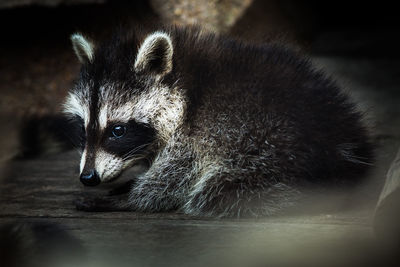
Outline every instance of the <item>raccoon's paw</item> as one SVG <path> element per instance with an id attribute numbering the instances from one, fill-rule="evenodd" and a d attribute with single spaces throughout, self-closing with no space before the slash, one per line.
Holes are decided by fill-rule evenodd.
<path id="1" fill-rule="evenodd" d="M 74 201 L 76 208 L 76 209 L 80 211 L 95 212 L 119 211 L 124 211 L 128 210 L 126 206 L 125 208 L 121 203 L 123 203 L 118 198 L 112 197 L 94 197 L 96 198 L 88 197 L 84 197 Z"/>

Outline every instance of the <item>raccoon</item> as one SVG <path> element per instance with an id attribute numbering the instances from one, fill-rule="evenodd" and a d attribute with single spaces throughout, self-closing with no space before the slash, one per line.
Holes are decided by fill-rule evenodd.
<path id="1" fill-rule="evenodd" d="M 110 41 L 97 45 L 79 33 L 71 35 L 73 47 L 82 65 L 79 77 L 65 102 L 65 113 L 77 123 L 83 152 L 80 163 L 80 181 L 88 187 L 115 180 L 125 170 L 140 166 L 143 172 L 133 175 L 132 180 L 122 192 L 126 194 L 77 201 L 77 209 L 91 211 L 125 210 L 153 212 L 177 210 L 189 215 L 227 217 L 242 216 L 267 216 L 283 211 L 292 206 L 303 197 L 307 188 L 354 184 L 367 170 L 372 163 L 373 156 L 368 129 L 363 123 L 362 115 L 338 86 L 321 71 L 315 69 L 307 58 L 281 43 L 254 44 L 224 36 L 206 32 L 198 28 L 161 27 L 153 31 L 132 29 L 117 32 Z"/>

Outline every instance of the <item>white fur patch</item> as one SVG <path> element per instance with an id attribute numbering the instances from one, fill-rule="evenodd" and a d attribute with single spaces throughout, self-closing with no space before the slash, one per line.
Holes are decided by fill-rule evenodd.
<path id="1" fill-rule="evenodd" d="M 106 128 L 109 122 L 112 121 L 117 122 L 121 122 L 125 123 L 132 119 L 138 119 L 133 117 L 135 113 L 134 110 L 134 101 L 130 102 L 128 102 L 116 108 L 111 108 L 110 109 L 108 105 L 105 105 L 100 108 L 99 119 L 99 124 L 101 128 L 102 129 Z M 139 121 L 142 122 L 148 122 L 146 121 Z"/>
<path id="2" fill-rule="evenodd" d="M 66 100 L 64 104 L 64 113 L 68 115 L 74 116 L 78 116 L 84 120 L 85 128 L 88 124 L 89 120 L 89 107 L 83 103 L 83 101 L 80 97 L 75 94 L 71 93 L 69 93 Z"/>
<path id="3" fill-rule="evenodd" d="M 80 173 L 81 175 L 86 162 L 86 156 L 87 154 L 86 149 L 85 149 L 82 154 L 81 156 L 80 167 Z"/>
<path id="4" fill-rule="evenodd" d="M 142 122 L 151 121 L 161 138 L 168 140 L 175 130 L 182 122 L 185 110 L 186 104 L 182 95 L 179 90 L 166 87 L 153 87 L 149 92 L 145 92 L 139 97 L 137 102 L 134 105 L 134 112 L 133 117 Z"/>
<path id="5" fill-rule="evenodd" d="M 83 63 L 88 60 L 90 62 L 94 61 L 93 60 L 94 52 L 94 45 L 89 41 L 82 35 L 80 33 L 76 33 L 70 36 L 72 37 L 70 38 L 72 42 L 73 48 L 80 62 Z"/>
<path id="6" fill-rule="evenodd" d="M 110 180 L 119 174 L 123 169 L 123 163 L 122 159 L 116 156 L 106 152 L 103 150 L 99 150 L 96 152 L 95 161 L 95 168 L 102 182 L 105 182 Z"/>
<path id="7" fill-rule="evenodd" d="M 108 105 L 106 104 L 100 108 L 98 120 L 100 129 L 102 130 L 106 128 L 107 127 L 108 119 Z"/>
<path id="8" fill-rule="evenodd" d="M 135 62 L 134 67 L 136 71 L 140 71 L 144 70 L 149 62 L 152 58 L 152 54 L 161 44 L 165 50 L 164 58 L 165 68 L 163 72 L 164 74 L 170 72 L 172 69 L 172 65 L 173 47 L 171 39 L 169 35 L 165 33 L 157 31 L 147 36 L 143 43 L 139 49 Z"/>

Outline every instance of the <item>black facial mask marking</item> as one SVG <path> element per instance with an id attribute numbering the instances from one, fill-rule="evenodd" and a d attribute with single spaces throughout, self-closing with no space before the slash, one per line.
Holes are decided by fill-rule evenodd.
<path id="1" fill-rule="evenodd" d="M 108 152 L 123 158 L 129 155 L 131 156 L 141 154 L 146 148 L 155 138 L 155 131 L 149 126 L 132 120 L 127 123 L 109 123 L 109 126 L 105 130 L 103 134 L 102 141 L 102 147 Z"/>
<path id="2" fill-rule="evenodd" d="M 67 128 L 68 130 L 68 135 L 71 141 L 74 146 L 83 149 L 85 145 L 86 139 L 83 119 L 78 116 L 74 116 L 68 121 L 69 127 Z"/>

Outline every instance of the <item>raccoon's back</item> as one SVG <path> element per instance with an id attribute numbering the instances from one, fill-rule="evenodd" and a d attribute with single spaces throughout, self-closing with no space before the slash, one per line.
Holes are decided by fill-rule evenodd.
<path id="1" fill-rule="evenodd" d="M 214 37 L 220 42 L 220 47 L 193 56 L 186 86 L 189 90 L 190 100 L 188 126 L 192 129 L 191 134 L 206 142 L 207 150 L 223 155 L 238 164 L 271 164 L 279 172 L 291 173 L 295 176 L 303 176 L 310 180 L 322 180 L 335 176 L 334 180 L 345 180 L 351 176 L 360 176 L 372 161 L 372 146 L 368 139 L 368 130 L 363 124 L 361 114 L 350 100 L 333 81 L 329 79 L 320 71 L 315 70 L 308 60 L 283 46 L 275 45 L 254 46 Z M 255 162 L 262 158 L 264 162 Z"/>

